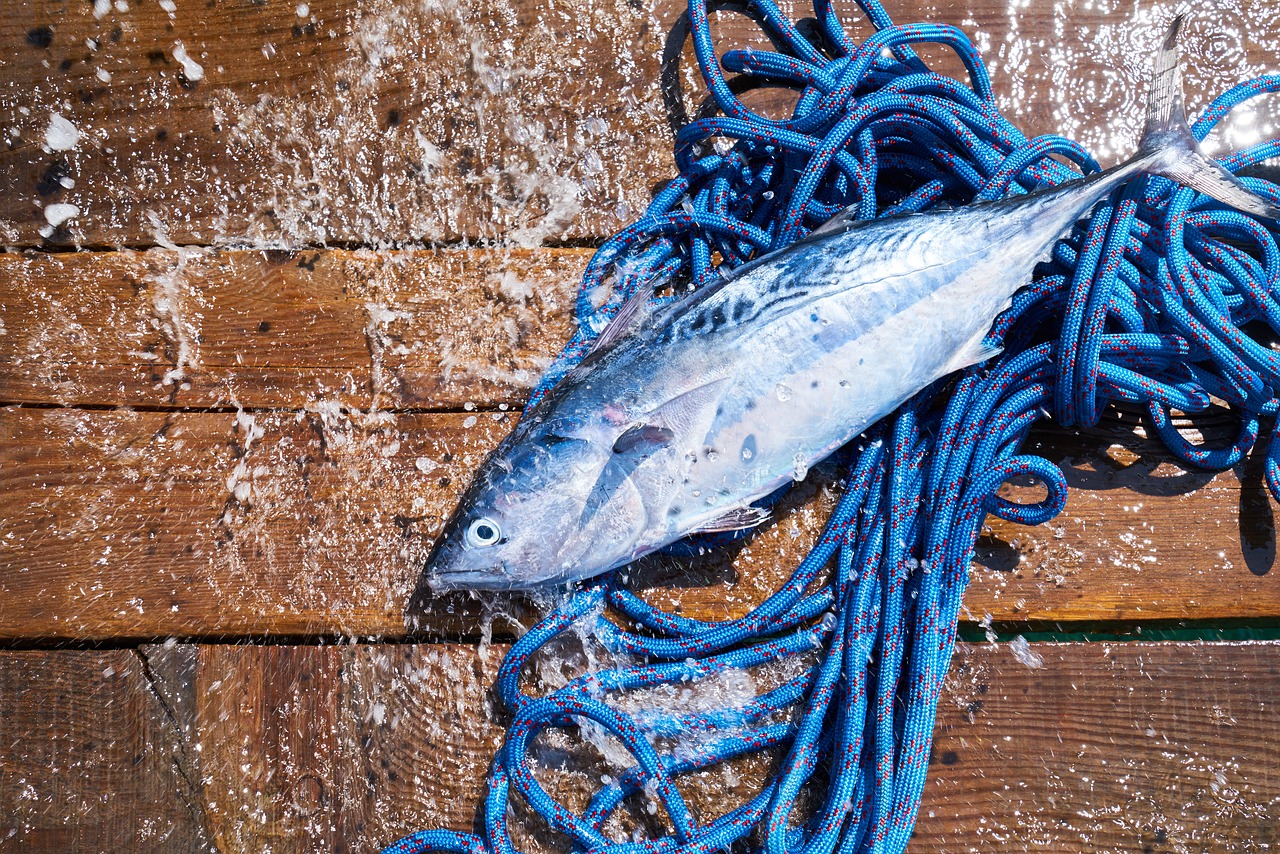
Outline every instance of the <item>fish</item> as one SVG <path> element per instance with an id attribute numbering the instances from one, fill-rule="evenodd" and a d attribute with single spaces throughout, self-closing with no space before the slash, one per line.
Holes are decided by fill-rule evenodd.
<path id="1" fill-rule="evenodd" d="M 1117 166 L 1052 188 L 958 208 L 865 220 L 845 211 L 794 244 L 753 261 L 674 302 L 651 308 L 651 287 L 625 302 L 584 359 L 529 411 L 481 467 L 427 560 L 408 610 L 421 612 L 434 594 L 457 589 L 523 590 L 593 578 L 697 533 L 748 530 L 769 518 L 759 501 L 797 479 L 931 383 L 996 355 L 985 343 L 990 328 L 1062 235 L 1121 184 L 1143 173 L 1171 179 L 1254 216 L 1276 219 L 1280 212 L 1201 151 L 1186 122 L 1178 57 L 1179 15 L 1154 54 L 1145 129 L 1134 157 Z"/>

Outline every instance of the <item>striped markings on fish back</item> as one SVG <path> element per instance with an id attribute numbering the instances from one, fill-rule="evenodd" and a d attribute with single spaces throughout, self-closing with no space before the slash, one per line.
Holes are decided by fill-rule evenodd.
<path id="1" fill-rule="evenodd" d="M 840 291 L 876 283 L 886 277 L 869 278 L 849 283 L 841 275 L 815 276 L 813 267 L 825 260 L 828 274 L 834 273 L 835 261 L 857 257 L 858 266 L 869 268 L 884 262 L 900 267 L 889 275 L 899 277 L 937 265 L 928 261 L 928 249 L 937 236 L 937 232 L 923 227 L 922 217 L 896 217 L 891 219 L 869 222 L 866 227 L 822 234 L 815 240 L 803 239 L 761 265 L 753 265 L 745 275 L 734 275 L 701 298 L 693 296 L 685 314 L 678 317 L 659 337 L 661 344 L 715 333 L 727 327 L 753 324 L 767 317 L 781 315 L 808 302 Z M 771 268 L 776 271 L 771 277 L 766 271 Z M 909 266 L 907 258 L 916 261 Z"/>

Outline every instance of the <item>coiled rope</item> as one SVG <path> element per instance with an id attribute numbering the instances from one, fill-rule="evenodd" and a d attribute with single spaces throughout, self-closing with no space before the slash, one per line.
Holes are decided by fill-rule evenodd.
<path id="1" fill-rule="evenodd" d="M 1061 425 L 1094 425 L 1112 400 L 1141 405 L 1170 453 L 1188 465 L 1221 469 L 1236 464 L 1258 439 L 1262 419 L 1276 415 L 1280 355 L 1258 337 L 1280 332 L 1280 228 L 1219 206 L 1167 181 L 1137 179 L 1059 241 L 1053 256 L 995 325 L 988 340 L 1005 348 L 1000 358 L 920 394 L 862 438 L 848 468 L 846 487 L 817 544 L 781 588 L 743 618 L 710 623 L 656 610 L 612 576 L 577 590 L 514 645 L 501 667 L 496 688 L 512 719 L 489 775 L 483 836 L 432 829 L 404 838 L 386 851 L 515 852 L 507 815 L 514 795 L 581 850 L 614 854 L 717 851 L 733 846 L 769 852 L 903 851 L 911 834 L 924 785 L 939 692 L 950 661 L 975 541 L 986 514 L 1029 525 L 1052 519 L 1066 503 L 1067 481 L 1049 460 L 1018 452 L 1031 426 L 1050 412 Z M 657 279 L 697 287 L 753 257 L 784 246 L 851 204 L 865 218 L 1018 194 L 1070 180 L 1099 167 L 1081 145 L 1055 135 L 1028 139 L 998 113 L 981 58 L 959 29 L 933 24 L 894 26 L 876 0 L 858 0 L 878 32 L 860 45 L 848 40 L 828 0 L 815 0 L 816 25 L 801 33 L 770 0 L 752 0 L 746 8 L 778 50 L 730 51 L 717 63 L 704 0 L 689 0 L 689 23 L 702 74 L 721 115 L 692 122 L 677 133 L 678 174 L 638 220 L 603 244 L 585 271 L 576 334 L 533 396 L 536 402 L 579 359 L 627 296 Z M 617 779 L 606 778 L 584 811 L 573 812 L 546 791 L 530 769 L 530 745 L 548 729 L 601 728 L 628 750 L 634 764 Z M 626 711 L 620 699 L 657 686 L 693 686 L 725 671 L 815 655 L 817 663 L 770 691 L 734 707 L 702 712 Z M 773 777 L 752 797 L 708 821 L 696 821 L 680 792 L 681 775 L 770 748 L 783 756 Z M 630 664 L 588 672 L 542 697 L 524 693 L 521 673 L 543 647 L 569 630 L 585 632 Z M 604 827 L 624 799 L 641 792 L 662 806 L 671 832 L 643 841 L 613 841 Z M 792 118 L 774 121 L 750 110 L 732 91 L 720 67 L 800 91 Z M 1235 442 L 1221 449 L 1195 445 L 1177 431 L 1171 413 L 1204 411 L 1216 397 L 1240 422 Z M 1280 88 L 1280 76 L 1238 85 L 1212 103 L 1193 128 L 1200 139 L 1237 103 Z M 909 47 L 925 41 L 953 48 L 969 73 L 970 86 L 930 71 Z M 1023 474 L 1044 482 L 1048 497 L 1026 506 L 996 495 L 1003 482 Z M 1223 160 L 1233 172 L 1280 154 L 1280 142 L 1271 139 Z M 1264 466 L 1269 489 L 1280 500 L 1280 443 L 1272 437 Z M 1246 177 L 1249 189 L 1280 202 L 1277 185 Z M 614 296 L 601 307 L 590 298 L 609 281 Z M 804 787 L 809 810 L 797 815 L 797 795 Z"/>

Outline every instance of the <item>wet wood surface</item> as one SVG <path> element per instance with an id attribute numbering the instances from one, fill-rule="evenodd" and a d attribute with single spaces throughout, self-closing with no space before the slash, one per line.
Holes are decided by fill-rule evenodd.
<path id="1" fill-rule="evenodd" d="M 503 646 L 448 645 L 238 646 L 144 646 L 135 650 L 0 653 L 0 700 L 26 739 L 0 742 L 0 761 L 22 773 L 0 776 L 0 850 L 373 851 L 404 834 L 431 826 L 471 831 L 483 795 L 485 774 L 503 727 L 489 694 Z M 1280 686 L 1280 649 L 1274 644 L 1042 644 L 1032 644 L 1020 660 L 1005 643 L 960 647 L 944 692 L 914 850 L 1172 851 L 1261 851 L 1275 845 L 1280 797 L 1280 717 L 1272 700 Z M 749 795 L 767 760 L 679 780 L 695 814 L 706 821 Z M 597 774 L 624 770 L 573 738 L 542 746 L 539 779 L 567 801 L 599 779 L 554 770 L 578 763 Z M 525 824 L 515 810 L 513 830 L 531 852 L 561 850 L 557 841 Z M 663 820 L 640 802 L 632 812 L 659 827 Z"/>
<path id="2" fill-rule="evenodd" d="M 511 427 L 533 382 L 570 334 L 574 279 L 587 261 L 582 250 L 306 251 L 160 251 L 0 255 L 1 387 L 12 406 L 0 410 L 0 520 L 7 534 L 0 546 L 0 638 L 122 638 L 369 635 L 392 638 L 405 635 L 404 602 L 432 542 L 477 465 Z M 1046 526 L 1027 528 L 994 520 L 979 549 L 967 620 L 1078 622 L 1276 617 L 1280 612 L 1273 511 L 1256 462 L 1217 475 L 1180 469 L 1130 421 L 1113 416 L 1100 428 L 1080 435 L 1045 428 L 1035 445 L 1066 470 L 1073 488 L 1067 512 Z M 833 470 L 824 471 L 742 549 L 683 568 L 678 560 L 650 561 L 637 573 L 657 601 L 712 619 L 741 614 L 780 584 L 788 567 L 817 535 L 834 495 Z M 473 630 L 476 606 L 452 599 L 418 628 L 445 633 Z M 1203 427 L 1211 443 L 1233 428 L 1220 418 Z M 350 564 L 353 550 L 368 555 L 363 567 Z"/>
<path id="3" fill-rule="evenodd" d="M 516 422 L 514 412 L 434 413 L 361 412 L 332 405 L 289 411 L 173 412 L 11 408 L 0 410 L 0 557 L 0 638 L 127 639 L 350 635 L 398 638 L 415 628 L 445 634 L 475 634 L 482 608 L 466 594 L 442 598 L 417 627 L 405 625 L 404 605 L 432 543 L 479 463 Z M 1077 623 L 1276 618 L 1280 613 L 1280 575 L 1274 571 L 1274 510 L 1252 463 L 1221 474 L 1187 472 L 1171 464 L 1153 445 L 1116 427 L 1075 438 L 1046 430 L 1036 435 L 1041 451 L 1064 467 L 1074 488 L 1066 512 L 1048 524 L 1030 528 L 994 520 L 980 542 L 964 617 L 968 621 Z M 717 619 L 741 615 L 779 586 L 819 533 L 838 492 L 835 467 L 820 467 L 746 543 L 700 559 L 652 558 L 638 564 L 634 576 L 654 604 L 681 608 L 686 615 Z M 1034 499 L 1036 486 L 1011 487 L 1009 494 Z M 520 600 L 490 595 L 503 611 Z"/>
<path id="4" fill-rule="evenodd" d="M 402 3 L 395 0 L 181 4 L 166 14 L 147 4 L 8 2 L 0 33 L 0 109 L 7 144 L 0 146 L 0 239 L 9 244 L 155 245 L 164 242 L 207 244 L 248 240 L 284 245 L 504 238 L 525 245 L 606 235 L 634 218 L 670 170 L 671 130 L 702 103 L 690 47 L 671 35 L 683 6 L 671 0 L 486 0 L 480 3 Z M 1174 5 L 1148 2 L 1125 8 L 1079 0 L 1050 6 L 970 0 L 955 4 L 908 0 L 890 8 L 899 22 L 942 21 L 964 27 L 984 53 L 1002 108 L 1030 134 L 1065 131 L 1111 162 L 1123 157 L 1136 141 L 1146 56 Z M 1194 109 L 1237 81 L 1274 68 L 1278 37 L 1272 2 L 1249 0 L 1189 21 L 1187 74 Z M 741 16 L 725 11 L 716 17 L 722 46 L 767 44 Z M 49 204 L 76 204 L 80 214 L 53 227 L 42 211 Z M 78 142 L 48 136 L 55 114 L 76 130 Z M 846 9 L 854 36 L 871 32 Z M 796 18 L 812 12 L 785 2 L 783 11 Z M 1256 135 L 1262 117 L 1240 132 Z"/>
<path id="5" fill-rule="evenodd" d="M 521 406 L 535 382 L 571 334 L 576 284 L 591 253 L 583 249 L 394 251 L 152 250 L 141 252 L 0 254 L 0 321 L 9 332 L 0 338 L 0 402 L 23 404 L 181 409 L 233 408 L 298 410 L 319 406 L 388 410 Z"/>
<path id="6" fill-rule="evenodd" d="M 4 651 L 0 657 L 0 851 L 155 851 L 196 852 L 213 850 L 205 811 L 200 803 L 201 779 L 190 772 L 195 742 L 176 723 L 173 706 L 154 690 L 146 661 L 136 649 L 93 652 L 51 651 Z M 186 692 L 193 672 L 181 675 Z"/>
<path id="7" fill-rule="evenodd" d="M 441 598 L 418 626 L 405 626 L 404 604 L 432 541 L 477 464 L 511 426 L 532 385 L 570 332 L 576 281 L 594 244 L 639 214 L 671 170 L 671 131 L 702 104 L 675 3 L 642 0 L 487 0 L 479 4 L 372 2 L 57 3 L 6 0 L 0 28 L 0 374 L 0 851 L 370 851 L 420 827 L 476 828 L 485 770 L 503 731 L 489 692 L 504 645 L 476 642 L 488 630 L 505 637 L 535 609 L 517 598 L 487 602 L 509 618 L 490 621 L 469 597 Z M 959 653 L 942 702 L 915 850 L 1261 851 L 1280 844 L 1275 709 L 1280 651 L 1274 643 L 1090 643 L 970 646 Z M 992 520 L 980 541 L 962 619 L 968 629 L 1140 632 L 1189 625 L 1206 638 L 1243 622 L 1272 637 L 1280 614 L 1274 512 L 1255 459 L 1217 475 L 1174 466 L 1129 415 L 1114 413 L 1095 431 L 1037 430 L 1031 445 L 1064 468 L 1073 491 L 1065 514 L 1031 529 Z M 1030 134 L 1063 131 L 1114 163 L 1136 140 L 1147 49 L 1173 11 L 1172 3 L 936 4 L 914 0 L 891 7 L 896 19 L 957 23 L 984 53 L 1002 109 Z M 633 579 L 652 602 L 710 620 L 741 614 L 773 590 L 819 530 L 837 492 L 835 468 L 816 469 L 768 526 L 743 546 L 697 560 L 648 559 Z M 1193 111 L 1236 80 L 1274 70 L 1280 39 L 1274 2 L 1253 0 L 1194 15 L 1186 37 L 1189 102 Z M 751 790 L 769 764 L 744 762 L 686 784 L 704 818 Z M 1249 144 L 1278 125 L 1266 102 L 1209 139 L 1216 150 Z M 608 763 L 582 748 L 552 774 L 570 801 Z M 740 14 L 715 13 L 720 48 L 766 44 Z M 786 94 L 751 92 L 750 103 L 774 114 L 787 108 Z M 625 820 L 644 830 L 662 826 L 638 803 Z M 1209 418 L 1204 441 L 1218 442 L 1232 426 Z M 1012 484 L 1006 494 L 1034 499 L 1035 485 Z M 520 837 L 540 851 L 538 827 Z M 943 50 L 926 55 L 958 72 Z"/>

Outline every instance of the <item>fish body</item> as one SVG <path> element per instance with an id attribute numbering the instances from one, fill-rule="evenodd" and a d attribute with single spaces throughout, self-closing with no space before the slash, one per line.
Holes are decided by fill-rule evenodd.
<path id="1" fill-rule="evenodd" d="M 764 520 L 754 503 L 794 479 L 935 380 L 993 355 L 982 343 L 993 322 L 1050 252 L 1058 238 L 1122 182 L 1143 171 L 1172 177 L 1251 213 L 1275 217 L 1277 211 L 1200 153 L 1184 122 L 1177 69 L 1175 25 L 1156 60 L 1146 134 L 1137 156 L 1120 166 L 1053 189 L 957 209 L 866 221 L 838 217 L 808 237 L 662 308 L 646 309 L 646 293 L 624 307 L 590 354 L 520 424 L 485 463 L 427 564 L 415 601 L 441 588 L 527 588 L 585 578 L 618 567 L 693 533 L 747 528 Z"/>
<path id="2" fill-rule="evenodd" d="M 1112 186 L 1107 181 L 1026 199 L 1022 204 L 993 204 L 946 212 L 856 223 L 809 238 L 658 313 L 600 357 L 590 371 L 569 379 L 548 430 L 574 433 L 611 448 L 622 433 L 643 425 L 656 435 L 644 443 L 644 459 L 626 467 L 630 482 L 645 495 L 645 523 L 630 551 L 642 555 L 694 531 L 716 529 L 719 521 L 793 480 L 933 381 L 993 354 L 981 344 L 994 319 L 1030 279 L 1034 265 L 1049 252 L 1060 234 Z M 570 411 L 571 419 L 556 421 L 556 414 Z"/>

